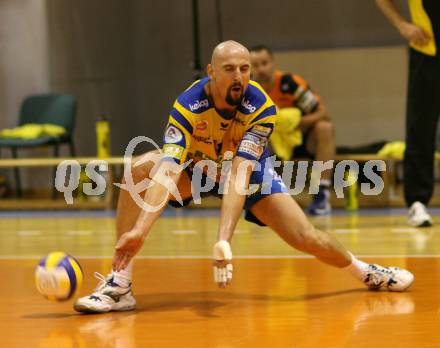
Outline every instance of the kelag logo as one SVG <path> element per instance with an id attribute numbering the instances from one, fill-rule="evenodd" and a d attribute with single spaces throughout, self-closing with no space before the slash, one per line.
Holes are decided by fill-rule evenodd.
<path id="1" fill-rule="evenodd" d="M 195 111 L 201 108 L 202 107 L 208 107 L 208 100 L 206 99 L 201 101 L 197 100 L 195 104 L 189 104 L 190 109 L 191 111 Z"/>
<path id="2" fill-rule="evenodd" d="M 252 105 L 251 105 L 249 100 L 243 100 L 242 102 L 242 106 L 246 109 L 251 113 L 255 112 L 256 111 L 256 107 Z"/>

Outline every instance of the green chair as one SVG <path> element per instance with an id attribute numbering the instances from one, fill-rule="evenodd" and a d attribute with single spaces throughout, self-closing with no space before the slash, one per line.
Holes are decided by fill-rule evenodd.
<path id="1" fill-rule="evenodd" d="M 75 151 L 73 139 L 73 132 L 75 123 L 76 111 L 76 98 L 70 95 L 45 94 L 43 95 L 35 95 L 27 97 L 23 102 L 21 107 L 19 119 L 19 126 L 32 123 L 37 124 L 53 124 L 61 126 L 66 129 L 66 133 L 61 136 L 45 136 L 30 140 L 15 138 L 0 137 L 0 148 L 10 148 L 13 158 L 18 158 L 18 149 L 25 148 L 33 148 L 45 146 L 53 147 L 53 157 L 59 157 L 59 146 L 66 143 L 69 147 L 71 156 L 75 156 Z M 21 182 L 19 168 L 15 166 L 14 172 L 17 196 L 22 197 Z M 57 193 L 53 180 L 53 199 Z M 56 168 L 54 168 L 53 175 L 53 179 L 55 179 Z"/>

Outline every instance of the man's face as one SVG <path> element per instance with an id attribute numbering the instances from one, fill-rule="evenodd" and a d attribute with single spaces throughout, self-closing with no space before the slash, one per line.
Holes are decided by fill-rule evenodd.
<path id="1" fill-rule="evenodd" d="M 239 51 L 234 51 L 218 59 L 212 67 L 208 69 L 211 80 L 215 85 L 220 95 L 229 105 L 234 106 L 240 105 L 245 91 L 249 83 L 250 77 L 250 63 L 249 56 L 247 53 Z"/>
<path id="2" fill-rule="evenodd" d="M 254 51 L 250 53 L 251 58 L 252 70 L 252 78 L 256 81 L 260 83 L 266 83 L 270 82 L 272 76 L 274 71 L 274 63 L 273 58 L 267 50 L 261 50 L 259 51 Z"/>

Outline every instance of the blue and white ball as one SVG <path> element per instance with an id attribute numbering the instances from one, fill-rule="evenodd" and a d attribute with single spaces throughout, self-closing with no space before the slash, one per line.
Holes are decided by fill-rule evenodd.
<path id="1" fill-rule="evenodd" d="M 42 259 L 39 263 L 36 269 L 35 274 L 36 287 L 40 294 L 52 301 L 66 301 L 73 297 L 80 288 L 83 280 L 83 273 L 80 265 L 74 257 L 63 252 L 52 252 Z"/>

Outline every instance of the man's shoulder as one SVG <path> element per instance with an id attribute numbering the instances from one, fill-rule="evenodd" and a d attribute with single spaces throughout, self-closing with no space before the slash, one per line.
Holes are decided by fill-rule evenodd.
<path id="1" fill-rule="evenodd" d="M 207 82 L 208 82 L 208 78 L 203 78 L 203 79 L 196 81 L 181 94 L 177 99 L 178 104 L 182 107 L 187 111 L 191 113 L 199 114 L 211 108 L 210 101 L 206 93 L 204 88 Z"/>
<path id="2" fill-rule="evenodd" d="M 302 86 L 303 88 L 307 88 L 308 84 L 306 80 L 304 78 L 297 74 L 289 72 L 280 72 L 279 77 L 280 81 L 279 85 L 281 93 L 293 93 L 297 90 L 298 86 Z"/>

